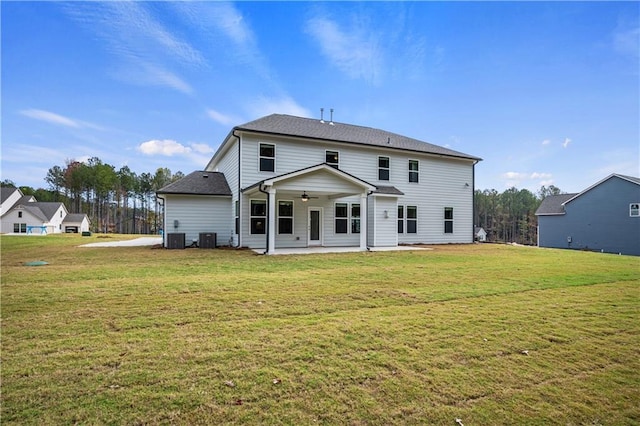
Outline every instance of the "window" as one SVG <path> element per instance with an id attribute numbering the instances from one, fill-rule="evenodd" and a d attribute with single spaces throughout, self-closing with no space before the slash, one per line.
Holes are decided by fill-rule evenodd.
<path id="1" fill-rule="evenodd" d="M 409 160 L 409 182 L 415 182 L 415 183 L 419 182 L 419 161 L 417 160 Z"/>
<path id="2" fill-rule="evenodd" d="M 251 209 L 250 213 L 251 219 L 251 234 L 266 234 L 266 200 L 251 200 Z"/>
<path id="3" fill-rule="evenodd" d="M 453 208 L 449 207 L 445 207 L 444 210 L 444 233 L 453 233 Z"/>
<path id="4" fill-rule="evenodd" d="M 398 207 L 398 217 L 397 222 L 398 222 L 397 226 L 398 230 L 397 232 L 400 234 L 404 233 L 404 206 L 400 205 Z"/>
<path id="5" fill-rule="evenodd" d="M 26 223 L 15 223 L 13 224 L 14 228 L 13 232 L 16 233 L 26 233 L 27 229 L 26 228 Z"/>
<path id="6" fill-rule="evenodd" d="M 357 234 L 360 233 L 360 204 L 355 204 L 355 203 L 351 205 L 351 233 Z"/>
<path id="7" fill-rule="evenodd" d="M 239 210 L 240 212 L 239 204 L 239 200 L 236 200 L 235 203 L 235 234 L 239 234 L 239 215 L 240 217 Z"/>
<path id="8" fill-rule="evenodd" d="M 378 157 L 378 180 L 385 181 L 389 181 L 390 173 L 390 162 L 389 157 Z"/>
<path id="9" fill-rule="evenodd" d="M 18 218 L 22 218 L 23 216 L 22 217 L 23 212 L 22 211 L 18 211 Z"/>
<path id="10" fill-rule="evenodd" d="M 278 201 L 278 234 L 293 234 L 293 201 Z"/>
<path id="11" fill-rule="evenodd" d="M 640 217 L 640 203 L 633 203 L 631 204 L 630 205 L 630 213 L 629 213 L 631 217 Z"/>
<path id="12" fill-rule="evenodd" d="M 275 172 L 275 145 L 272 144 L 260 143 L 259 150 L 259 155 L 260 171 Z"/>
<path id="13" fill-rule="evenodd" d="M 417 233 L 417 206 L 406 206 L 406 214 L 407 218 L 406 221 L 406 225 L 407 233 L 413 233 L 413 234 Z"/>
<path id="14" fill-rule="evenodd" d="M 325 162 L 328 164 L 333 167 L 338 168 L 339 164 L 339 153 L 336 151 L 330 151 L 326 150 Z"/>
<path id="15" fill-rule="evenodd" d="M 335 233 L 337 234 L 344 233 L 348 233 L 348 203 L 335 203 Z"/>

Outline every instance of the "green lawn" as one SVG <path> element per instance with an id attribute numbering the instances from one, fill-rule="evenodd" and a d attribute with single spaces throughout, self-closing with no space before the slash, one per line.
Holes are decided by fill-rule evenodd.
<path id="1" fill-rule="evenodd" d="M 53 235 L 42 237 L 1 236 L 2 424 L 334 424 L 371 425 L 412 424 L 485 425 L 508 424 L 616 425 L 640 423 L 640 257 L 495 245 L 437 246 L 429 251 L 359 253 L 292 256 L 260 256 L 245 250 L 167 250 L 144 247 L 114 248 L 77 248 L 82 243 L 104 241 L 101 236 Z M 49 261 L 47 266 L 29 267 L 23 263 L 36 260 Z"/>

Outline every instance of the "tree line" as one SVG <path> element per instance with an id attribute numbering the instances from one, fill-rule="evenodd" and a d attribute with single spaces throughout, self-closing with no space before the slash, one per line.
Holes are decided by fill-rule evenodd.
<path id="1" fill-rule="evenodd" d="M 63 202 L 70 213 L 86 213 L 89 219 L 93 232 L 103 232 L 156 234 L 162 227 L 159 203 L 155 191 L 185 176 L 182 172 L 173 173 L 167 168 L 159 168 L 153 173 L 136 174 L 127 165 L 118 169 L 94 156 L 86 162 L 67 160 L 64 167 L 57 165 L 50 168 L 44 180 L 49 184 L 49 190 L 40 188 L 36 190 L 30 187 L 18 187 L 26 195 L 32 195 L 39 201 Z M 13 182 L 4 180 L 2 186 L 16 186 Z"/>
<path id="2" fill-rule="evenodd" d="M 494 189 L 488 190 L 476 190 L 474 200 L 474 223 L 484 229 L 487 234 L 487 240 L 494 242 L 514 242 L 527 245 L 537 245 L 537 220 L 535 213 L 543 199 L 550 195 L 557 195 L 563 193 L 560 189 L 552 185 L 547 187 L 543 185 L 536 195 L 527 189 L 518 190 L 515 186 L 500 193 Z"/>
<path id="3" fill-rule="evenodd" d="M 117 170 L 112 165 L 102 162 L 98 157 L 92 157 L 86 162 L 67 160 L 65 166 L 54 166 L 48 170 L 45 180 L 49 186 L 48 190 L 19 187 L 25 195 L 34 195 L 38 201 L 48 201 L 63 202 L 70 213 L 86 213 L 90 220 L 93 232 L 139 233 L 157 233 L 162 227 L 160 205 L 156 196 L 156 191 L 163 187 L 184 177 L 182 172 L 173 173 L 167 168 L 159 168 L 153 173 L 136 174 L 126 165 Z M 487 240 L 494 242 L 515 242 L 520 244 L 533 245 L 537 244 L 537 219 L 534 214 L 544 197 L 563 193 L 556 187 L 552 185 L 547 187 L 543 186 L 536 194 L 526 189 L 510 188 L 501 193 L 495 190 L 476 190 L 474 196 L 474 224 L 483 228 L 487 234 Z M 13 182 L 3 181 L 2 186 L 16 186 Z"/>

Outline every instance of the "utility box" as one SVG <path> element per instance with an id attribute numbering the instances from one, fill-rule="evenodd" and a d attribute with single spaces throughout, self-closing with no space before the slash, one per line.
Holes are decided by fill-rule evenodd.
<path id="1" fill-rule="evenodd" d="M 184 249 L 185 247 L 185 233 L 168 233 L 167 236 L 167 248 L 170 249 Z"/>
<path id="2" fill-rule="evenodd" d="M 217 234 L 215 233 L 210 232 L 208 233 L 200 233 L 199 236 L 199 247 L 205 249 L 212 249 L 216 248 L 217 241 Z"/>

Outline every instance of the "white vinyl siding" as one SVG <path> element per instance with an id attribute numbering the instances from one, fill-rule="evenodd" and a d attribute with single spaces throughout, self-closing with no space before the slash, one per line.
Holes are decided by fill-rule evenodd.
<path id="1" fill-rule="evenodd" d="M 277 176 L 322 163 L 328 150 L 339 151 L 340 169 L 367 182 L 378 183 L 379 168 L 375 166 L 381 156 L 389 158 L 389 180 L 379 184 L 394 186 L 405 194 L 397 203 L 404 205 L 416 205 L 418 213 L 418 233 L 397 235 L 397 224 L 393 228 L 400 244 L 423 243 L 429 244 L 448 243 L 473 243 L 473 164 L 471 160 L 441 157 L 384 148 L 305 140 L 297 141 L 291 138 L 259 137 L 244 135 L 242 151 L 243 162 L 241 187 L 245 188 L 259 181 L 273 177 L 273 173 L 259 173 L 255 165 L 260 141 L 277 144 Z M 334 202 L 360 202 L 358 196 L 350 199 L 312 200 L 315 205 L 324 208 L 323 219 L 324 245 L 358 245 L 358 235 L 342 234 L 337 239 L 334 233 Z M 334 180 L 326 174 L 312 174 L 290 182 L 289 190 L 304 188 L 309 195 L 330 188 L 339 193 L 346 192 L 339 186 L 348 186 L 344 181 Z M 307 213 L 306 208 L 294 209 L 294 236 L 276 236 L 276 247 L 306 246 L 306 233 Z M 248 206 L 242 206 L 243 218 L 243 246 L 257 245 L 264 247 L 264 237 L 246 240 L 248 232 Z M 455 225 L 453 234 L 443 234 L 443 207 L 453 207 L 455 214 Z M 408 183 L 408 163 L 410 159 L 419 161 L 419 183 Z M 232 174 L 224 172 L 233 191 Z M 229 150 L 230 154 L 238 150 Z M 397 214 L 396 208 L 392 216 Z"/>
<path id="2" fill-rule="evenodd" d="M 234 226 L 232 205 L 230 197 L 219 197 L 197 196 L 177 195 L 165 194 L 165 238 L 167 233 L 185 233 L 185 244 L 190 245 L 193 240 L 199 240 L 199 233 L 212 232 L 217 233 L 217 245 L 228 245 L 233 233 Z M 178 220 L 178 226 L 174 228 L 174 222 Z"/>

